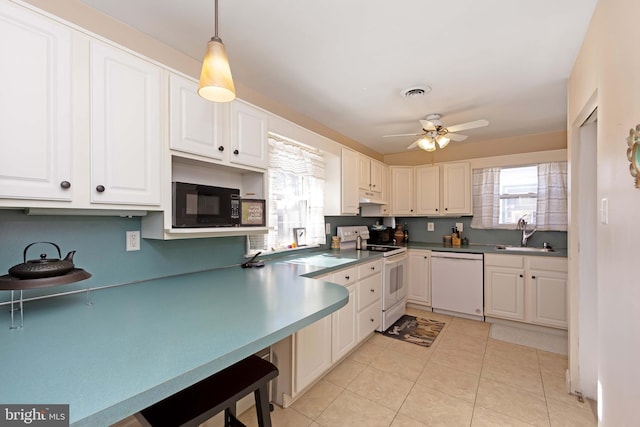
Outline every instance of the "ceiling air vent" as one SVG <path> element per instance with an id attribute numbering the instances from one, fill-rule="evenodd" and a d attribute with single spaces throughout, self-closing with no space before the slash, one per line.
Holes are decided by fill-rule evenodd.
<path id="1" fill-rule="evenodd" d="M 421 97 L 427 94 L 431 91 L 431 87 L 427 86 L 416 86 L 418 87 L 414 87 L 403 90 L 401 93 L 404 97 L 409 98 Z"/>

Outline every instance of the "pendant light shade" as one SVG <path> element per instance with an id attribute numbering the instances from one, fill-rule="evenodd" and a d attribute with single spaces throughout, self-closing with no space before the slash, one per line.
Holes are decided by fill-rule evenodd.
<path id="1" fill-rule="evenodd" d="M 228 102 L 233 101 L 236 97 L 235 87 L 233 82 L 229 63 L 225 47 L 222 41 L 218 36 L 217 22 L 218 10 L 218 2 L 215 0 L 214 26 L 215 34 L 207 44 L 206 52 L 203 61 L 200 79 L 199 83 L 198 94 L 205 99 L 216 102 Z"/>
<path id="2" fill-rule="evenodd" d="M 443 149 L 444 148 L 449 144 L 450 140 L 450 138 L 445 135 L 438 135 L 440 136 L 436 137 L 436 141 L 439 147 L 439 148 Z"/>
<path id="3" fill-rule="evenodd" d="M 435 142 L 432 137 L 431 137 L 427 135 L 422 137 L 418 140 L 418 146 L 422 149 L 426 151 L 431 152 L 436 150 L 436 147 Z"/>

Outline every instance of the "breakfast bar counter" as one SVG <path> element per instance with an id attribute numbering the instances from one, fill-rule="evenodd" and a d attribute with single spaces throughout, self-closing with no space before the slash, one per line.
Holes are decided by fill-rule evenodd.
<path id="1" fill-rule="evenodd" d="M 10 313 L 4 306 L 0 318 L 0 375 L 3 385 L 0 389 L 0 404 L 69 404 L 70 424 L 74 426 L 104 426 L 114 423 L 263 349 L 341 308 L 348 302 L 348 293 L 342 286 L 301 276 L 313 271 L 311 267 L 275 261 L 262 268 L 243 269 L 232 267 L 100 289 L 91 292 L 92 305 L 86 304 L 86 293 L 80 293 L 27 302 L 24 328 L 10 330 Z"/>

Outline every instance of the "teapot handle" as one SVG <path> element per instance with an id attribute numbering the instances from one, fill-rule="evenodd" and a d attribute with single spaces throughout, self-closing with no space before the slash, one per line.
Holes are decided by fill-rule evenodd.
<path id="1" fill-rule="evenodd" d="M 23 258 L 25 263 L 27 262 L 27 252 L 30 247 L 36 244 L 42 243 L 46 244 L 50 244 L 54 246 L 57 250 L 59 259 L 61 258 L 61 251 L 58 245 L 52 242 L 34 242 L 25 247 L 23 254 Z"/>

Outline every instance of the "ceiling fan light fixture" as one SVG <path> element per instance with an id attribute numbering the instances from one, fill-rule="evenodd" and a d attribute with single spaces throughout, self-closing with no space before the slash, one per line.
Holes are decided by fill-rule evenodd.
<path id="1" fill-rule="evenodd" d="M 222 41 L 218 36 L 218 27 L 217 23 L 218 11 L 218 1 L 215 0 L 214 23 L 214 27 L 215 34 L 207 44 L 206 52 L 203 61 L 198 91 L 200 96 L 210 101 L 217 102 L 228 102 L 232 101 L 236 98 L 236 94 L 229 63 L 225 47 Z"/>
<path id="2" fill-rule="evenodd" d="M 434 140 L 431 136 L 427 135 L 425 135 L 418 140 L 418 146 L 422 149 L 426 151 L 431 152 L 436 150 L 436 144 Z"/>
<path id="3" fill-rule="evenodd" d="M 450 138 L 445 135 L 438 135 L 440 136 L 436 137 L 436 141 L 439 147 L 439 148 L 443 149 L 444 148 L 449 144 L 450 140 Z"/>

